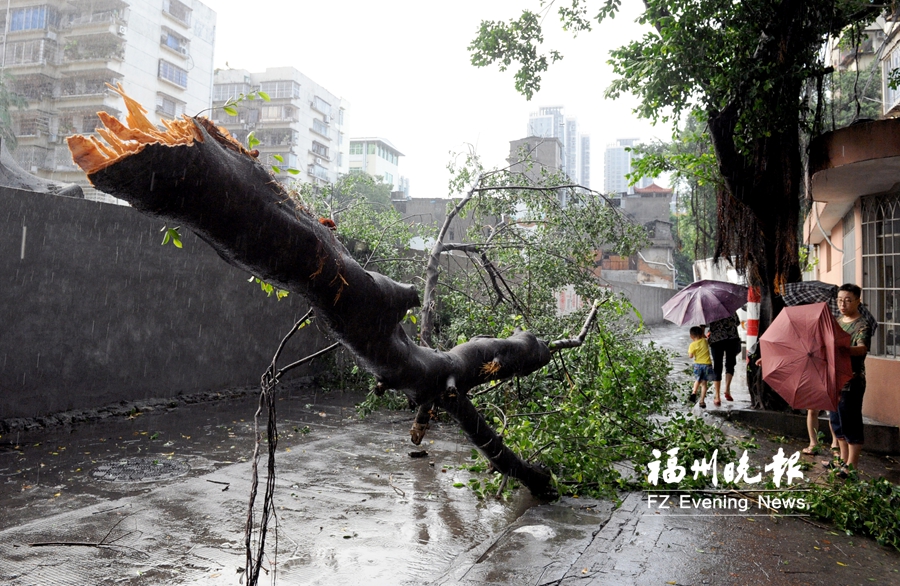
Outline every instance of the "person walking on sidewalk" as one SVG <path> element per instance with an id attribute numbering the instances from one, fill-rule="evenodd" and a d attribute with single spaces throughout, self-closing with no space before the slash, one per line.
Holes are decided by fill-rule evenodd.
<path id="1" fill-rule="evenodd" d="M 733 401 L 730 391 L 731 384 L 734 374 L 737 357 L 741 350 L 741 342 L 737 328 L 740 322 L 736 314 L 732 316 L 712 322 L 709 327 L 710 332 L 708 337 L 708 341 L 711 353 L 714 375 L 714 386 L 715 390 L 714 403 L 716 407 L 721 406 L 720 391 L 723 373 L 724 369 L 725 383 L 724 396 L 727 401 Z"/>
<path id="2" fill-rule="evenodd" d="M 699 408 L 706 408 L 705 399 L 707 389 L 708 381 L 714 380 L 714 373 L 712 369 L 709 346 L 702 327 L 695 326 L 690 328 L 690 337 L 692 341 L 689 346 L 688 355 L 694 360 L 693 369 L 693 373 L 695 381 L 692 393 L 692 397 L 696 397 L 699 389 Z"/>
<path id="3" fill-rule="evenodd" d="M 865 359 L 871 340 L 871 331 L 868 323 L 859 310 L 861 291 L 860 287 L 854 284 L 846 283 L 839 288 L 837 296 L 838 307 L 842 315 L 838 322 L 841 328 L 851 336 L 851 346 L 849 351 L 853 375 L 851 379 L 841 390 L 837 411 L 830 414 L 832 430 L 840 448 L 840 456 L 843 466 L 840 473 L 844 476 L 857 467 L 860 453 L 864 441 L 862 411 L 863 398 L 866 388 Z"/>

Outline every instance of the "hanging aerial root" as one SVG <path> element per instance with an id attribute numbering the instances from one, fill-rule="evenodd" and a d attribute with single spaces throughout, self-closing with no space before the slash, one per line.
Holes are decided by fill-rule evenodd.
<path id="1" fill-rule="evenodd" d="M 223 128 L 215 126 L 211 121 L 202 117 L 192 118 L 185 116 L 180 120 L 162 120 L 165 130 L 158 129 L 146 116 L 147 110 L 139 103 L 125 94 L 120 83 L 116 87 L 106 84 L 114 91 L 121 95 L 125 102 L 127 110 L 125 124 L 106 112 L 101 111 L 96 114 L 105 128 L 97 128 L 97 132 L 106 142 L 94 136 L 73 135 L 66 140 L 75 162 L 88 176 L 118 162 L 124 158 L 142 151 L 147 144 L 162 144 L 170 146 L 191 145 L 195 141 L 203 142 L 204 138 L 196 124 L 202 124 L 209 134 L 231 149 L 243 152 L 250 156 L 249 152 Z"/>

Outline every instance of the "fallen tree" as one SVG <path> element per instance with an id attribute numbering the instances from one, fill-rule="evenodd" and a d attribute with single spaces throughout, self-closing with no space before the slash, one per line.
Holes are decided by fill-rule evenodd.
<path id="1" fill-rule="evenodd" d="M 67 140 L 75 161 L 98 189 L 129 202 L 137 210 L 191 230 L 213 247 L 223 259 L 275 286 L 304 296 L 335 337 L 377 378 L 377 388 L 401 390 L 413 404 L 422 406 L 412 440 L 420 442 L 431 406 L 445 410 L 498 471 L 522 482 L 536 496 L 552 500 L 557 494 L 550 474 L 543 465 L 527 462 L 511 451 L 469 400 L 468 392 L 480 384 L 529 374 L 549 363 L 552 351 L 582 344 L 593 311 L 578 338 L 554 341 L 541 340 L 528 331 L 518 330 L 506 338 L 477 337 L 443 352 L 416 344 L 400 326 L 407 312 L 421 304 L 415 287 L 361 268 L 327 226 L 289 195 L 250 151 L 203 117 L 167 122 L 164 133 L 149 122 L 142 106 L 122 93 L 128 112 L 125 124 L 102 112 L 98 114 L 105 127 L 97 131 L 106 143 L 94 137 L 73 136 Z"/>

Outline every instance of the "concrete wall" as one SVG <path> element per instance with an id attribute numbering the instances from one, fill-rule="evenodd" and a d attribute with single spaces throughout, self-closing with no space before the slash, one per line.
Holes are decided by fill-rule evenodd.
<path id="1" fill-rule="evenodd" d="M 610 282 L 610 286 L 613 290 L 626 296 L 641 316 L 646 324 L 658 324 L 664 322 L 663 318 L 662 305 L 678 292 L 676 290 L 628 283 Z"/>
<path id="2" fill-rule="evenodd" d="M 675 290 L 629 283 L 609 281 L 609 285 L 615 292 L 624 294 L 640 314 L 645 324 L 658 324 L 664 322 L 661 306 L 675 294 Z"/>
<path id="3" fill-rule="evenodd" d="M 667 194 L 662 196 L 648 195 L 630 195 L 622 198 L 621 209 L 637 223 L 644 224 L 653 220 L 657 220 L 668 221 L 670 217 L 670 208 L 671 194 Z"/>
<path id="4" fill-rule="evenodd" d="M 77 408 L 91 408 L 125 400 L 137 400 L 257 384 L 283 335 L 305 310 L 305 302 L 296 294 L 277 302 L 249 283 L 247 274 L 224 263 L 210 247 L 190 233 L 183 234 L 184 249 L 161 245 L 163 221 L 145 216 L 130 208 L 89 201 L 0 188 L 0 418 L 29 417 Z M 319 345 L 311 333 L 297 336 L 285 358 L 304 356 Z"/>
<path id="5" fill-rule="evenodd" d="M 900 427 L 900 395 L 897 391 L 897 382 L 900 377 L 900 361 L 889 357 L 883 357 L 867 356 L 865 363 L 866 369 L 867 389 L 864 396 L 863 411 L 864 415 L 880 422 Z"/>

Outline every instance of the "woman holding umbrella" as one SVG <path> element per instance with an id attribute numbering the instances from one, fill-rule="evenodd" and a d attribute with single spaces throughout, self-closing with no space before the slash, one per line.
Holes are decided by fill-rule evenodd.
<path id="1" fill-rule="evenodd" d="M 849 351 L 853 375 L 851 379 L 841 390 L 837 411 L 830 414 L 832 427 L 840 449 L 840 459 L 848 466 L 856 469 L 864 439 L 863 434 L 862 405 L 866 387 L 865 368 L 865 359 L 871 339 L 871 330 L 867 321 L 859 311 L 861 290 L 857 285 L 848 283 L 841 286 L 838 291 L 837 301 L 841 316 L 838 322 L 841 328 L 851 336 L 851 346 Z M 841 471 L 846 474 L 846 470 Z"/>

